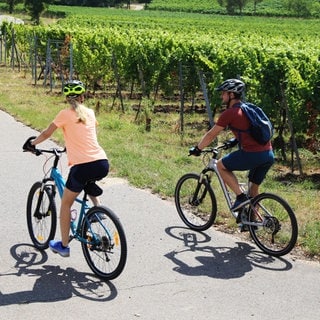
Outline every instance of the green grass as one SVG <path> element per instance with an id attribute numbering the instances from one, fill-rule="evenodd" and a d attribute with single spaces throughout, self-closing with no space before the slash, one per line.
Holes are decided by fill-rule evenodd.
<path id="1" fill-rule="evenodd" d="M 112 111 L 110 107 L 112 101 L 108 101 L 101 107 L 97 116 L 99 122 L 98 133 L 100 142 L 105 149 L 111 162 L 111 169 L 110 176 L 116 176 L 125 178 L 134 186 L 148 189 L 164 198 L 173 199 L 175 185 L 180 176 L 187 172 L 200 172 L 203 166 L 200 159 L 187 156 L 188 148 L 197 142 L 206 129 L 206 115 L 185 115 L 186 131 L 183 137 L 176 128 L 179 118 L 179 113 L 151 114 L 151 132 L 146 132 L 145 127 L 145 119 L 142 113 L 136 120 L 136 112 L 131 109 L 133 101 L 125 100 L 125 113 L 120 112 L 116 106 Z M 64 99 L 58 92 L 50 92 L 40 85 L 36 88 L 32 85 L 32 81 L 19 73 L 0 67 L 0 108 L 11 114 L 18 120 L 39 130 L 44 129 L 60 109 L 66 106 Z M 279 179 L 283 170 L 291 171 L 279 164 L 275 164 L 261 188 L 261 191 L 273 192 L 282 196 L 288 201 L 293 208 L 297 216 L 300 230 L 299 237 L 299 244 L 308 255 L 319 256 L 320 247 L 316 244 L 320 243 L 319 225 L 318 200 L 320 196 L 319 186 L 309 178 L 299 179 L 289 174 L 288 179 Z M 221 192 L 217 191 L 218 207 L 217 223 L 234 227 L 234 219 L 231 219 L 223 199 Z M 53 137 L 62 144 L 62 135 L 59 131 Z M 92 99 L 86 101 L 90 107 L 95 108 L 96 101 Z M 195 129 L 193 123 L 204 123 Z M 246 179 L 244 174 L 240 174 L 242 182 Z"/>

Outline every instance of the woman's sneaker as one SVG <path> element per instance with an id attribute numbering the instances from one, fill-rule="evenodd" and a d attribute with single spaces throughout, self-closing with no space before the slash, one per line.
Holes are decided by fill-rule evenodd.
<path id="1" fill-rule="evenodd" d="M 53 253 L 57 253 L 61 255 L 63 257 L 69 257 L 70 255 L 70 247 L 64 247 L 62 246 L 62 242 L 60 241 L 51 240 L 49 243 L 49 246 Z"/>

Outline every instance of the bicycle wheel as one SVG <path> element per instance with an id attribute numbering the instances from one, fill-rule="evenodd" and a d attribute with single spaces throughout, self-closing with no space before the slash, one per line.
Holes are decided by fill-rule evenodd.
<path id="1" fill-rule="evenodd" d="M 56 229 L 57 219 L 56 206 L 52 190 L 52 186 L 47 185 L 42 189 L 42 182 L 36 182 L 31 188 L 28 195 L 26 212 L 27 220 L 28 231 L 31 239 L 34 245 L 37 249 L 42 250 L 46 249 L 49 245 L 49 241 L 53 239 L 55 235 Z"/>
<path id="2" fill-rule="evenodd" d="M 275 194 L 263 193 L 254 198 L 249 211 L 249 221 L 254 221 L 262 224 L 260 227 L 249 225 L 249 229 L 251 237 L 259 248 L 266 253 L 273 256 L 281 256 L 287 254 L 292 250 L 296 243 L 298 235 L 298 224 L 294 212 L 285 200 Z"/>
<path id="3" fill-rule="evenodd" d="M 192 230 L 201 231 L 208 229 L 213 224 L 216 217 L 217 209 L 216 197 L 206 178 L 199 182 L 200 176 L 194 173 L 189 173 L 182 176 L 178 181 L 175 190 L 175 204 L 179 215 L 183 222 Z"/>
<path id="4" fill-rule="evenodd" d="M 111 280 L 119 276 L 125 267 L 127 256 L 127 245 L 124 230 L 117 216 L 109 209 L 103 206 L 97 206 L 90 209 L 83 220 L 81 228 L 81 236 L 84 240 L 82 243 L 82 247 L 83 253 L 88 264 L 92 271 L 99 277 L 105 280 Z"/>

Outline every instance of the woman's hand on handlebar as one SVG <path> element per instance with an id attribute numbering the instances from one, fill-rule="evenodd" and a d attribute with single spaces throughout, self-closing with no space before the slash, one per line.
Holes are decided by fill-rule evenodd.
<path id="1" fill-rule="evenodd" d="M 36 148 L 35 146 L 30 143 L 37 137 L 33 136 L 31 137 L 29 137 L 26 141 L 23 146 L 23 151 L 26 152 L 30 152 L 38 156 L 41 154 L 41 151 L 37 149 Z"/>

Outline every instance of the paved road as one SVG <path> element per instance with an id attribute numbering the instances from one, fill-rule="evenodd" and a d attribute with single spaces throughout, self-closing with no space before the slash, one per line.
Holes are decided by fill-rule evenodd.
<path id="1" fill-rule="evenodd" d="M 103 201 L 119 215 L 126 230 L 129 250 L 126 268 L 120 277 L 109 283 L 105 283 L 94 277 L 84 260 L 79 242 L 71 242 L 71 258 L 63 258 L 48 251 L 39 253 L 31 245 L 26 226 L 25 213 L 26 196 L 32 183 L 40 178 L 43 159 L 21 151 L 21 146 L 25 139 L 36 132 L 0 111 L 1 136 L 0 167 L 1 240 L 0 253 L 0 319 L 106 319 L 111 318 L 121 320 L 142 319 L 146 320 L 161 319 L 169 320 L 236 319 L 319 319 L 320 301 L 320 267 L 318 263 L 301 261 L 290 255 L 277 259 L 262 254 L 253 244 L 233 235 L 224 234 L 213 228 L 205 233 L 195 233 L 185 228 L 176 213 L 173 203 L 163 200 L 147 191 L 134 188 L 121 179 L 106 179 L 103 183 L 104 192 Z M 62 171 L 68 172 L 65 166 Z"/>

